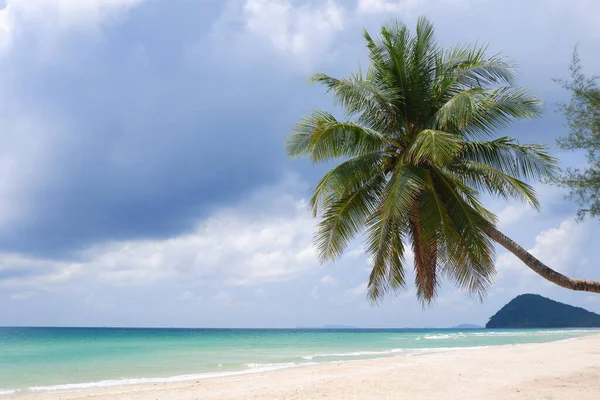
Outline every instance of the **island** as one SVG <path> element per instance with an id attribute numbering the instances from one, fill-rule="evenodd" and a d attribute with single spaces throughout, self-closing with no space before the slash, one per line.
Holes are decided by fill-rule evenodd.
<path id="1" fill-rule="evenodd" d="M 582 308 L 572 306 L 552 300 L 536 294 L 524 294 L 516 297 L 498 311 L 496 314 L 491 317 L 486 325 L 487 329 L 512 328 L 567 328 L 600 327 L 600 315 L 586 310 Z"/>
<path id="2" fill-rule="evenodd" d="M 472 324 L 460 324 L 449 328 L 452 329 L 483 329 L 483 327 L 478 325 Z"/>
<path id="3" fill-rule="evenodd" d="M 296 326 L 296 329 L 303 330 L 352 330 L 359 329 L 361 328 L 355 326 L 339 325 L 324 325 L 322 326 Z"/>

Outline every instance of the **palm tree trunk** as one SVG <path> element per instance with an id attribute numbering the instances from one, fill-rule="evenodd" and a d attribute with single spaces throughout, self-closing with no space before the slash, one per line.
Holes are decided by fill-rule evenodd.
<path id="1" fill-rule="evenodd" d="M 582 291 L 600 293 L 600 282 L 596 281 L 570 278 L 550 268 L 529 253 L 518 244 L 492 226 L 488 226 L 486 232 L 488 236 L 512 253 L 531 269 L 538 274 L 549 281 L 559 286 L 576 291 Z"/>

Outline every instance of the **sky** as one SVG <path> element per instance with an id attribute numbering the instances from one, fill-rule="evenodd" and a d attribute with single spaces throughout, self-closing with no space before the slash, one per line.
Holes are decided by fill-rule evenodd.
<path id="1" fill-rule="evenodd" d="M 311 189 L 326 167 L 286 159 L 283 142 L 295 122 L 315 108 L 334 110 L 333 102 L 321 87 L 307 85 L 308 77 L 320 71 L 340 78 L 368 65 L 361 29 L 375 33 L 386 22 L 396 18 L 413 27 L 420 14 L 434 22 L 440 43 L 489 43 L 489 55 L 500 53 L 518 64 L 520 85 L 546 101 L 543 118 L 516 124 L 498 135 L 513 135 L 523 143 L 546 143 L 565 166 L 582 166 L 582 154 L 560 152 L 553 143 L 568 131 L 555 105 L 569 96 L 552 78 L 566 78 L 573 49 L 578 44 L 586 73 L 599 73 L 600 2 L 593 0 L 263 0 L 0 0 L 0 124 L 2 131 L 0 161 L 0 325 L 67 326 L 286 327 L 340 324 L 367 327 L 445 327 L 463 323 L 484 324 L 497 310 L 519 293 L 536 293 L 600 313 L 600 296 L 558 288 L 538 277 L 505 250 L 497 248 L 498 277 L 483 301 L 472 299 L 446 281 L 434 306 L 422 308 L 412 287 L 373 306 L 364 297 L 369 265 L 360 241 L 353 242 L 343 258 L 331 265 L 320 265 L 311 246 L 315 222 L 305 205 Z M 485 204 L 499 216 L 501 229 L 552 268 L 574 277 L 600 279 L 599 221 L 575 221 L 576 207 L 563 199 L 564 191 L 547 185 L 536 184 L 543 205 L 540 213 L 524 205 L 486 197 Z"/>

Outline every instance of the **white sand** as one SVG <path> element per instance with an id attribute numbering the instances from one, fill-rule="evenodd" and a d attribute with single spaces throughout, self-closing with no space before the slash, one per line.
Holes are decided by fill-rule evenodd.
<path id="1" fill-rule="evenodd" d="M 389 399 L 484 399 L 488 400 L 525 399 L 600 399 L 600 334 L 574 340 L 541 344 L 525 344 L 457 351 L 409 357 L 404 356 L 382 359 L 308 366 L 255 374 L 208 379 L 186 382 L 117 387 L 65 393 L 48 393 L 7 397 L 1 399 L 40 400 L 50 399 L 137 400 L 141 399 L 166 400 L 298 399 L 384 400 Z"/>

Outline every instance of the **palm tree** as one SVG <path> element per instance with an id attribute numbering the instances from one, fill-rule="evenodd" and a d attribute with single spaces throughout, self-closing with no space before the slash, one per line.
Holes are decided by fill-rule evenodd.
<path id="1" fill-rule="evenodd" d="M 495 277 L 494 242 L 501 244 L 544 278 L 566 288 L 600 293 L 600 282 L 571 279 L 547 267 L 517 244 L 496 229 L 496 216 L 482 205 L 480 193 L 484 192 L 506 199 L 520 199 L 539 209 L 540 205 L 534 189 L 527 181 L 553 176 L 557 162 L 539 145 L 523 145 L 508 137 L 493 138 L 494 133 L 514 120 L 538 117 L 541 111 L 541 101 L 515 86 L 514 66 L 498 56 L 487 57 L 483 47 L 464 45 L 445 49 L 436 42 L 432 23 L 420 17 L 414 35 L 403 24 L 396 22 L 385 25 L 377 39 L 364 32 L 370 60 L 369 69 L 339 80 L 323 74 L 316 74 L 311 81 L 323 84 L 345 110 L 349 120 L 340 121 L 327 111 L 316 110 L 296 124 L 294 131 L 286 140 L 286 150 L 290 157 L 308 156 L 314 164 L 342 159 L 341 163 L 329 171 L 316 185 L 310 204 L 314 215 L 320 217 L 315 237 L 317 251 L 321 261 L 332 261 L 339 257 L 352 239 L 366 230 L 366 249 L 373 265 L 368 284 L 368 297 L 378 302 L 387 291 L 405 288 L 407 244 L 412 247 L 417 295 L 424 304 L 434 300 L 442 276 L 449 278 L 468 293 L 481 297 Z"/>

